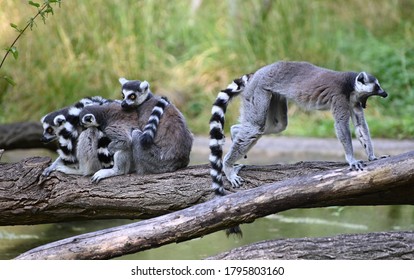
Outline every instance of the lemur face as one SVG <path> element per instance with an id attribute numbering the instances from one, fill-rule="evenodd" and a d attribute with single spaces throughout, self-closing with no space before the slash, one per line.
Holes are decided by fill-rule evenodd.
<path id="1" fill-rule="evenodd" d="M 354 88 L 357 95 L 356 97 L 361 103 L 364 109 L 366 106 L 366 104 L 368 97 L 375 95 L 376 95 L 380 96 L 384 98 L 388 96 L 387 92 L 382 89 L 377 79 L 373 76 L 365 72 L 360 72 L 362 73 L 359 73 L 355 80 L 355 86 Z"/>
<path id="2" fill-rule="evenodd" d="M 119 81 L 122 86 L 122 92 L 121 90 L 123 100 L 121 104 L 122 108 L 126 109 L 138 107 L 141 104 L 146 100 L 150 92 L 149 89 L 149 83 L 146 81 L 132 80 L 130 81 L 124 78 L 120 78 Z"/>
<path id="3" fill-rule="evenodd" d="M 81 120 L 81 125 L 85 127 L 85 128 L 92 127 L 98 127 L 99 125 L 96 120 L 96 118 L 93 114 L 89 113 L 84 115 Z"/>
<path id="4" fill-rule="evenodd" d="M 42 117 L 40 121 L 41 121 L 43 129 L 43 134 L 40 140 L 42 142 L 46 144 L 55 140 L 57 140 L 58 137 L 56 132 L 57 128 L 57 126 L 55 125 L 53 116 L 50 114 L 48 114 L 43 117 Z"/>

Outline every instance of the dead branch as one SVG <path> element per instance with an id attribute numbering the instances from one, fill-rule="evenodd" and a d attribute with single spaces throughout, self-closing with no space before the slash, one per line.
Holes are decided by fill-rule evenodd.
<path id="1" fill-rule="evenodd" d="M 207 259 L 222 260 L 253 260 L 264 259 L 271 260 L 282 259 L 286 260 L 290 259 L 325 260 L 333 259 L 340 260 L 379 260 L 384 259 L 389 260 L 414 259 L 414 232 L 382 232 L 362 234 L 343 234 L 329 237 L 309 238 L 295 238 L 263 241 L 241 247 L 213 256 Z"/>
<path id="2" fill-rule="evenodd" d="M 296 177 L 231 194 L 224 197 L 219 197 L 191 207 L 168 214 L 140 222 L 81 235 L 44 245 L 20 255 L 17 259 L 105 259 L 157 247 L 174 242 L 184 241 L 243 223 L 249 223 L 260 217 L 295 208 L 329 206 L 335 205 L 360 204 L 369 201 L 374 204 L 381 204 L 385 201 L 402 204 L 414 204 L 414 151 L 394 157 L 373 162 L 363 171 L 350 171 L 345 168 L 337 166 L 330 170 Z M 260 180 L 250 175 L 255 173 L 253 168 L 245 170 L 242 174 L 247 180 L 247 184 Z M 210 184 L 204 184 L 205 189 Z M 272 174 L 277 172 L 268 170 Z"/>

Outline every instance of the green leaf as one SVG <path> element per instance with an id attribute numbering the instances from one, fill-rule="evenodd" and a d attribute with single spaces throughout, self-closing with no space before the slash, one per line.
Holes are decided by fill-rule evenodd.
<path id="1" fill-rule="evenodd" d="M 3 77 L 10 85 L 15 86 L 16 84 L 12 78 L 8 76 L 3 76 Z"/>
<path id="2" fill-rule="evenodd" d="M 29 1 L 28 3 L 33 6 L 37 7 L 38 9 L 40 6 L 40 4 L 32 1 Z"/>
<path id="3" fill-rule="evenodd" d="M 17 59 L 19 55 L 17 48 L 14 46 L 9 49 L 9 50 L 12 54 L 15 59 L 17 60 Z"/>
<path id="4" fill-rule="evenodd" d="M 17 27 L 19 26 L 15 25 L 17 24 L 12 23 L 10 23 L 10 26 L 18 32 L 19 32 L 19 33 L 23 31 Z"/>

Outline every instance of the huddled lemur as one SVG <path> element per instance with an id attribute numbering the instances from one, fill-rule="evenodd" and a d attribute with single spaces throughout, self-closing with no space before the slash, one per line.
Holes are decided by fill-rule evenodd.
<path id="1" fill-rule="evenodd" d="M 190 154 L 193 142 L 193 136 L 188 127 L 184 117 L 178 109 L 165 98 L 156 96 L 151 93 L 148 81 L 130 80 L 121 77 L 119 80 L 122 86 L 122 91 L 123 101 L 121 105 L 124 111 L 135 111 L 139 118 L 137 123 L 138 129 L 132 130 L 132 141 L 136 172 L 139 174 L 172 172 L 185 167 L 189 164 L 190 158 Z"/>
<path id="2" fill-rule="evenodd" d="M 245 75 L 235 80 L 224 90 L 220 92 L 212 108 L 212 116 L 210 120 L 210 156 L 212 184 L 213 189 L 219 194 L 224 194 L 222 171 L 234 187 L 239 187 L 244 180 L 237 174 L 242 166 L 234 164 L 245 155 L 255 144 L 262 135 L 281 132 L 286 128 L 288 119 L 287 114 L 287 101 L 291 100 L 306 110 L 331 110 L 335 123 L 335 132 L 345 151 L 345 157 L 351 170 L 362 170 L 365 164 L 361 161 L 354 158 L 349 122 L 350 118 L 355 126 L 356 135 L 366 152 L 369 161 L 377 159 L 374 153 L 369 131 L 364 115 L 363 109 L 365 108 L 368 97 L 376 95 L 386 98 L 387 94 L 381 87 L 377 79 L 373 76 L 365 72 L 339 72 L 319 67 L 306 62 L 293 62 L 281 61 L 262 67 L 253 74 Z M 222 146 L 224 142 L 224 115 L 230 99 L 240 94 L 242 99 L 240 123 L 231 127 L 232 144 L 222 163 Z"/>
<path id="3" fill-rule="evenodd" d="M 100 105 L 113 101 L 97 96 L 84 98 L 82 99 L 71 106 L 66 107 L 50 113 L 41 118 L 41 122 L 43 127 L 43 135 L 41 139 L 42 142 L 47 143 L 57 140 L 58 142 L 58 150 L 57 148 L 58 157 L 52 164 L 43 171 L 42 175 L 47 176 L 53 171 L 58 170 L 66 173 L 79 174 L 84 174 L 81 172 L 75 170 L 79 167 L 77 152 L 78 139 L 82 133 L 79 123 L 79 114 L 84 107 L 94 105 Z M 102 146 L 100 150 L 94 150 L 98 153 L 95 156 L 101 161 L 97 165 L 107 166 L 111 164 L 111 158 L 108 158 L 108 154 L 107 147 L 104 146 L 106 140 L 104 135 L 99 135 L 98 140 Z M 93 132 L 87 131 L 82 139 L 88 139 L 86 135 Z"/>
<path id="4" fill-rule="evenodd" d="M 110 169 L 103 169 L 93 174 L 92 181 L 97 182 L 105 178 L 129 173 L 134 171 L 138 174 L 161 173 L 175 171 L 180 168 L 186 167 L 189 163 L 193 137 L 187 126 L 183 116 L 174 105 L 165 98 L 156 97 L 150 92 L 148 82 L 131 81 L 121 78 L 123 100 L 121 105 L 91 106 L 86 107 L 80 114 L 81 123 L 86 127 L 97 127 L 110 139 L 109 150 L 114 156 L 114 166 Z"/>

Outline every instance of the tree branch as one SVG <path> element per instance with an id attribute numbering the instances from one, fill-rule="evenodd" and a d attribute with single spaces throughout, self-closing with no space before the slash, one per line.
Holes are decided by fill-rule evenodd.
<path id="1" fill-rule="evenodd" d="M 168 214 L 140 222 L 81 235 L 52 243 L 39 247 L 20 255 L 18 259 L 105 259 L 161 246 L 166 244 L 188 240 L 243 223 L 251 222 L 258 218 L 286 210 L 295 208 L 314 207 L 350 204 L 382 204 L 386 202 L 406 204 L 414 204 L 414 151 L 402 155 L 370 163 L 364 171 L 350 171 L 337 165 L 331 170 L 296 177 L 227 195 Z M 210 192 L 206 169 L 203 173 L 198 167 L 182 170 L 185 174 L 197 172 L 197 177 L 203 185 L 204 192 Z M 262 180 L 255 177 L 256 168 L 252 167 L 245 170 L 242 174 L 247 180 L 247 185 L 251 186 Z M 167 186 L 174 182 L 177 186 L 189 184 L 177 179 L 177 175 L 183 173 L 163 174 Z M 279 173 L 275 170 L 267 170 L 269 174 Z M 151 190 L 154 194 L 158 190 Z M 117 200 L 115 205 L 120 206 Z M 145 180 L 143 176 L 140 181 Z"/>
<path id="2" fill-rule="evenodd" d="M 140 218 L 144 219 L 154 217 L 192 206 L 212 199 L 214 195 L 210 187 L 211 181 L 207 165 L 192 166 L 171 174 L 158 174 L 139 176 L 133 174 L 106 179 L 97 184 L 93 184 L 88 177 L 66 175 L 59 172 L 53 172 L 49 178 L 42 177 L 41 172 L 50 164 L 50 159 L 36 157 L 25 159 L 20 162 L 11 164 L 0 164 L 0 225 L 37 224 L 78 220 L 120 218 L 133 219 Z M 242 170 L 241 174 L 246 181 L 241 190 L 251 189 L 269 183 L 279 182 L 287 179 L 307 175 L 310 179 L 316 173 L 322 171 L 328 172 L 329 176 L 337 176 L 337 172 L 347 171 L 346 164 L 327 162 L 300 162 L 295 164 L 262 166 L 249 166 Z M 389 187 L 377 192 L 369 192 L 351 197 L 331 197 L 329 201 L 322 199 L 317 200 L 312 205 L 309 200 L 306 205 L 297 207 L 319 207 L 335 205 L 371 205 L 414 204 L 414 190 L 411 186 L 395 187 L 394 184 L 399 184 L 411 176 L 409 172 L 403 173 L 400 178 L 394 180 Z M 371 171 L 355 172 L 349 172 L 354 176 L 359 176 L 367 173 L 375 179 L 388 179 L 388 173 L 379 173 L 376 167 L 381 163 L 386 166 L 391 162 L 397 162 L 401 171 L 408 170 L 405 158 L 414 157 L 414 152 L 371 163 L 368 168 Z"/>
<path id="3" fill-rule="evenodd" d="M 379 260 L 384 259 L 389 260 L 414 259 L 414 232 L 377 232 L 379 233 L 355 234 L 343 234 L 331 237 L 309 238 L 295 238 L 267 241 L 263 241 L 237 248 L 208 258 L 216 260 L 254 260 L 263 259 L 274 260 L 278 259 L 291 260 L 303 259 L 312 260 L 344 259 L 357 260 Z"/>
<path id="4" fill-rule="evenodd" d="M 42 135 L 43 129 L 41 123 L 31 122 L 20 122 L 18 123 L 6 124 L 0 125 L 0 148 L 7 150 L 17 149 L 40 148 L 44 148 L 56 151 L 56 143 L 51 143 L 46 145 L 40 141 Z"/>

